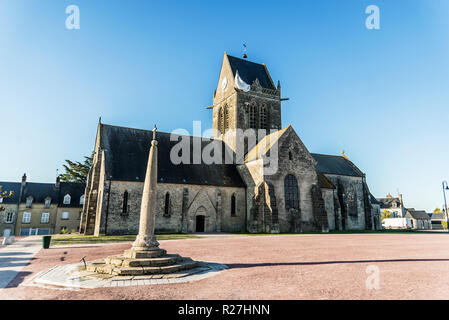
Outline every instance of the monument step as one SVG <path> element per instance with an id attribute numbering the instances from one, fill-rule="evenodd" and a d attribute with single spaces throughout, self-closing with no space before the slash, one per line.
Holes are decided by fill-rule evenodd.
<path id="1" fill-rule="evenodd" d="M 183 260 L 173 265 L 156 267 L 157 266 L 145 267 L 116 267 L 111 271 L 113 275 L 128 276 L 133 275 L 160 274 L 166 274 L 194 268 L 197 266 L 197 262 L 189 258 L 184 258 Z M 106 269 L 109 271 L 110 269 Z"/>
<path id="2" fill-rule="evenodd" d="M 140 251 L 131 249 L 127 250 L 124 251 L 124 255 L 123 255 L 125 258 L 138 259 L 156 258 L 159 257 L 166 255 L 166 250 L 157 248 L 159 249 L 153 250 L 144 250 Z"/>
<path id="3" fill-rule="evenodd" d="M 165 255 L 161 257 L 151 258 L 145 258 L 137 259 L 127 258 L 123 255 L 119 255 L 113 256 L 106 258 L 105 263 L 110 264 L 115 266 L 130 267 L 137 267 L 158 266 L 162 266 L 171 265 L 183 259 L 178 254 L 171 254 L 169 255 Z"/>

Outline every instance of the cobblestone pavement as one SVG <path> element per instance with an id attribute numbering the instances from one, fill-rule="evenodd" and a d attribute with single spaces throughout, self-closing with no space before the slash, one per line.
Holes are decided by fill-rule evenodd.
<path id="1" fill-rule="evenodd" d="M 172 284 L 144 285 L 72 290 L 57 290 L 40 287 L 30 287 L 25 284 L 40 272 L 59 266 L 78 264 L 83 256 L 90 261 L 122 252 L 130 247 L 132 243 L 106 244 L 87 246 L 63 246 L 40 251 L 35 257 L 0 294 L 1 299 L 215 299 L 421 299 L 449 299 L 449 233 L 421 233 L 399 234 L 344 234 L 245 236 L 221 238 L 217 237 L 194 239 L 160 241 L 161 247 L 172 253 L 190 257 L 194 260 L 225 264 L 228 268 L 211 277 L 192 282 Z"/>

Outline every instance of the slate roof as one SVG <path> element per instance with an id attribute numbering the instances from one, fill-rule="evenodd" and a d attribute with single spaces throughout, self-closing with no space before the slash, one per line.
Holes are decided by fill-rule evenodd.
<path id="1" fill-rule="evenodd" d="M 321 173 L 328 174 L 344 175 L 348 176 L 363 177 L 363 173 L 350 161 L 341 156 L 328 155 L 322 154 L 311 153 L 312 157 L 317 161 L 317 171 Z"/>
<path id="2" fill-rule="evenodd" d="M 126 181 L 137 181 L 144 182 L 149 151 L 153 133 L 152 131 L 108 125 L 104 124 L 100 124 L 100 146 L 105 152 L 105 156 L 106 176 L 113 180 Z M 158 182 L 168 183 L 242 187 L 246 187 L 239 174 L 235 165 L 231 164 L 206 164 L 201 161 L 201 164 L 193 164 L 193 144 L 198 143 L 203 147 L 212 141 L 206 138 L 187 136 L 181 136 L 188 138 L 190 143 L 190 164 L 173 164 L 170 158 L 170 152 L 172 147 L 178 143 L 178 141 L 170 141 L 170 133 L 156 132 L 156 139 L 158 142 Z"/>
<path id="3" fill-rule="evenodd" d="M 397 202 L 397 208 L 399 208 L 401 203 L 399 198 L 392 197 L 390 198 L 376 198 L 377 201 L 380 202 L 381 206 L 381 208 L 385 209 L 392 208 L 393 208 L 393 203 L 396 202 Z"/>
<path id="4" fill-rule="evenodd" d="M 52 205 L 53 204 L 58 201 L 59 192 L 54 183 L 35 183 L 27 182 L 23 191 L 20 203 L 25 203 L 27 197 L 32 196 L 33 198 L 33 203 L 45 203 L 45 199 L 50 196 Z"/>
<path id="5" fill-rule="evenodd" d="M 17 204 L 19 200 L 21 183 L 11 182 L 4 182 L 0 181 L 0 186 L 2 186 L 2 192 L 7 191 L 12 191 L 14 192 L 14 196 L 10 198 L 4 198 L 2 203 L 5 204 L 12 204 L 16 203 Z"/>
<path id="6" fill-rule="evenodd" d="M 65 182 L 61 182 L 60 185 L 60 190 L 59 194 L 58 205 L 61 207 L 82 207 L 82 204 L 80 204 L 80 199 L 83 194 L 84 196 L 86 185 L 85 183 Z M 68 194 L 71 196 L 71 200 L 70 204 L 67 204 L 67 205 L 63 203 L 64 197 L 64 196 Z"/>
<path id="7" fill-rule="evenodd" d="M 228 55 L 228 60 L 230 64 L 234 77 L 235 77 L 237 69 L 241 79 L 250 85 L 254 82 L 256 78 L 259 80 L 261 86 L 268 89 L 275 90 L 276 88 L 273 83 L 266 67 L 262 64 L 260 64 L 243 59 Z"/>
<path id="8" fill-rule="evenodd" d="M 380 203 L 370 192 L 370 201 L 373 205 L 374 204 L 382 205 L 381 201 Z"/>
<path id="9" fill-rule="evenodd" d="M 430 218 L 428 214 L 425 211 L 421 210 L 408 210 L 406 216 L 412 217 L 413 219 L 422 220 L 430 220 Z"/>

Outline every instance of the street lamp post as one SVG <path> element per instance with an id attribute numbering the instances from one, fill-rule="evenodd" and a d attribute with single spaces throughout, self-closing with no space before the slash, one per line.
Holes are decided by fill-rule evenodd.
<path id="1" fill-rule="evenodd" d="M 447 181 L 443 181 L 442 184 L 444 200 L 445 210 L 446 219 L 448 231 L 449 233 L 449 217 L 447 209 L 447 205 L 445 191 L 448 190 L 449 190 L 449 187 Z"/>

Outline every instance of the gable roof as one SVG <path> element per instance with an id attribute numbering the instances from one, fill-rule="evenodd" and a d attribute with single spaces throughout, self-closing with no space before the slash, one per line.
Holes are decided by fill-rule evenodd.
<path id="1" fill-rule="evenodd" d="M 17 204 L 19 201 L 20 193 L 21 183 L 11 182 L 4 182 L 0 181 L 0 186 L 2 186 L 2 192 L 8 191 L 8 194 L 11 190 L 12 191 L 14 192 L 14 196 L 10 198 L 3 198 L 2 204 Z"/>
<path id="2" fill-rule="evenodd" d="M 328 174 L 344 175 L 348 176 L 363 177 L 363 174 L 352 162 L 341 156 L 327 155 L 323 154 L 311 153 L 312 157 L 317 161 L 317 171 L 321 173 Z"/>
<path id="3" fill-rule="evenodd" d="M 144 182 L 150 146 L 153 134 L 151 130 L 145 130 L 101 124 L 100 125 L 100 147 L 104 150 L 105 156 L 106 176 L 111 180 Z M 234 164 L 206 164 L 201 160 L 201 164 L 193 164 L 193 146 L 196 142 L 202 149 L 213 140 L 205 138 L 178 135 L 178 137 L 188 137 L 190 145 L 190 164 L 173 164 L 170 158 L 170 152 L 172 148 L 179 141 L 170 141 L 170 133 L 160 132 L 156 132 L 156 139 L 158 142 L 158 182 L 165 183 L 190 184 L 241 187 L 245 186 Z M 216 143 L 222 143 L 218 139 Z"/>
<path id="4" fill-rule="evenodd" d="M 264 64 L 260 64 L 243 59 L 228 55 L 227 55 L 231 68 L 234 78 L 238 70 L 240 78 L 248 84 L 251 85 L 257 78 L 261 86 L 268 89 L 274 90 L 276 89 L 269 74 L 267 69 Z"/>
<path id="5" fill-rule="evenodd" d="M 397 204 L 397 208 L 399 208 L 401 204 L 401 203 L 400 199 L 397 197 L 388 197 L 386 198 L 376 198 L 376 199 L 380 204 L 383 209 L 393 208 L 393 203 L 396 202 Z"/>
<path id="6" fill-rule="evenodd" d="M 406 216 L 411 217 L 414 219 L 421 220 L 430 220 L 430 218 L 428 214 L 425 211 L 421 210 L 408 210 Z"/>
<path id="7" fill-rule="evenodd" d="M 274 144 L 278 142 L 280 138 L 286 131 L 290 126 L 290 125 L 282 129 L 278 130 L 266 135 L 250 150 L 249 151 L 245 157 L 245 162 L 252 161 L 258 159 L 262 158 L 261 157 L 266 155 Z"/>

